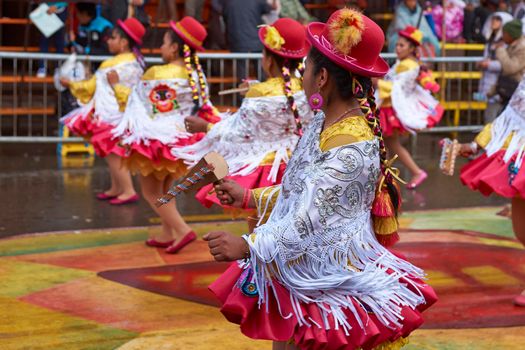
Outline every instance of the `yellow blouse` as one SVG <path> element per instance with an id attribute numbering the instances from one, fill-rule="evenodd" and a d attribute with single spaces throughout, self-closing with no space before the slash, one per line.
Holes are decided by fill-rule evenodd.
<path id="1" fill-rule="evenodd" d="M 486 148 L 491 139 L 492 125 L 492 123 L 487 123 L 489 124 L 486 124 L 482 131 L 476 136 L 475 141 L 481 148 Z M 502 148 L 503 149 L 507 149 L 512 139 L 513 135 L 513 133 L 508 136 Z"/>
<path id="2" fill-rule="evenodd" d="M 368 140 L 372 140 L 375 136 L 364 117 L 360 116 L 354 116 L 342 120 L 326 128 L 320 135 L 320 149 L 325 152 L 333 148 L 341 146 L 346 144 L 355 143 Z M 278 198 L 280 190 L 273 190 L 280 187 L 280 184 L 275 186 L 253 189 L 252 192 L 257 208 L 258 212 L 265 212 L 262 223 L 266 222 Z"/>
<path id="3" fill-rule="evenodd" d="M 284 80 L 280 76 L 275 78 L 270 78 L 264 82 L 258 83 L 251 85 L 245 97 L 249 98 L 262 97 L 266 97 L 279 96 L 284 95 Z M 299 79 L 294 77 L 291 81 L 292 85 L 291 87 L 294 94 L 302 90 L 302 81 Z"/>
<path id="4" fill-rule="evenodd" d="M 73 96 L 79 100 L 83 104 L 87 103 L 92 99 L 96 89 L 96 78 L 94 75 L 89 79 L 76 82 L 71 82 L 69 88 Z M 124 63 L 132 62 L 136 60 L 136 56 L 132 53 L 126 53 L 118 55 L 102 62 L 99 68 L 101 69 L 108 68 Z M 115 92 L 115 96 L 122 111 L 124 109 L 129 95 L 132 89 L 117 83 L 113 88 Z"/>
<path id="5" fill-rule="evenodd" d="M 142 80 L 151 80 L 172 79 L 188 79 L 188 75 L 186 70 L 184 66 L 174 64 L 170 64 L 160 65 L 153 66 L 146 71 L 142 76 Z"/>

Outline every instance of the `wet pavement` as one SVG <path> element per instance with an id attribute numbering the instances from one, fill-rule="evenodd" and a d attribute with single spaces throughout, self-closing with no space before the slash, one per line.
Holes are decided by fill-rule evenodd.
<path id="1" fill-rule="evenodd" d="M 55 144 L 0 144 L 0 238 L 25 233 L 53 231 L 119 227 L 142 226 L 151 224 L 155 217 L 154 213 L 143 200 L 136 204 L 121 206 L 113 206 L 95 199 L 95 194 L 109 187 L 109 177 L 104 161 L 98 158 L 89 160 L 81 157 L 72 157 L 62 160 L 55 154 Z M 450 177 L 440 174 L 438 166 L 440 150 L 437 144 L 442 135 L 423 135 L 419 137 L 415 159 L 430 174 L 429 179 L 416 191 L 404 191 L 404 210 L 451 208 L 506 204 L 507 200 L 493 196 L 487 198 L 462 186 L 457 175 Z M 217 214 L 222 212 L 219 208 L 205 209 L 192 196 L 182 196 L 178 202 L 179 208 L 183 215 L 198 215 Z M 465 141 L 471 141 L 473 134 L 462 135 Z M 402 176 L 407 179 L 410 177 L 402 168 Z M 466 161 L 460 160 L 456 170 Z"/>

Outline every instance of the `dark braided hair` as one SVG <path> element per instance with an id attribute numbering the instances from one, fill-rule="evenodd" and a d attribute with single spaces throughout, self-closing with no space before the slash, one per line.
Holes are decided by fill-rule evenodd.
<path id="1" fill-rule="evenodd" d="M 336 86 L 336 91 L 342 99 L 356 98 L 360 105 L 361 110 L 364 115 L 369 126 L 375 135 L 379 140 L 381 170 L 385 178 L 384 183 L 386 186 L 396 213 L 400 204 L 400 195 L 391 175 L 386 173 L 387 156 L 387 152 L 380 125 L 379 110 L 376 105 L 374 95 L 374 90 L 371 78 L 355 75 L 334 63 L 315 48 L 310 49 L 309 57 L 313 63 L 313 71 L 316 76 L 322 68 L 326 69 L 335 82 Z M 328 97 L 328 104 L 331 98 Z"/>
<path id="2" fill-rule="evenodd" d="M 203 104 L 205 104 L 209 101 L 209 97 L 206 91 L 206 84 L 202 67 L 200 63 L 195 49 L 186 44 L 182 38 L 173 30 L 169 30 L 168 33 L 170 39 L 173 44 L 178 44 L 178 56 L 184 58 L 186 68 L 188 76 L 188 82 L 192 91 L 192 97 L 194 105 L 191 112 L 192 115 L 196 114 L 201 108 L 200 99 L 201 96 Z M 199 82 L 199 88 L 198 88 L 193 76 L 193 71 L 197 71 Z M 200 90 L 200 97 L 199 94 L 199 89 Z"/>
<path id="3" fill-rule="evenodd" d="M 271 52 L 265 48 L 265 54 L 271 56 L 275 61 L 281 69 L 282 76 L 284 81 L 284 85 L 283 87 L 285 95 L 286 96 L 288 105 L 294 116 L 295 121 L 296 125 L 296 133 L 300 135 L 302 126 L 298 109 L 293 95 L 292 86 L 292 77 L 296 71 L 300 73 L 301 78 L 304 72 L 304 68 L 301 59 L 292 59 L 284 58 Z"/>

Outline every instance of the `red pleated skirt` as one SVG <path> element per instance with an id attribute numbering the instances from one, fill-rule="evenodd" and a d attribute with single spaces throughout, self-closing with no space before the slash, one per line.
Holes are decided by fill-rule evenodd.
<path id="1" fill-rule="evenodd" d="M 397 116 L 395 110 L 391 107 L 381 107 L 379 113 L 382 132 L 384 136 L 392 136 L 396 132 L 400 134 L 407 133 L 408 131 L 403 125 Z M 433 113 L 426 118 L 427 122 L 427 128 L 431 128 L 438 124 L 442 117 L 443 117 L 444 111 L 443 107 L 441 105 L 437 105 Z"/>
<path id="2" fill-rule="evenodd" d="M 383 343 L 396 341 L 407 336 L 414 330 L 420 327 L 423 323 L 421 312 L 437 301 L 437 297 L 432 288 L 421 281 L 414 279 L 410 280 L 416 284 L 418 290 L 424 297 L 427 302 L 414 309 L 406 307 L 402 310 L 402 326 L 392 329 L 383 325 L 374 314 L 370 313 L 355 301 L 354 306 L 363 325 L 362 328 L 353 312 L 347 309 L 343 310 L 348 322 L 352 327 L 348 334 L 340 327 L 336 327 L 332 315 L 328 316 L 329 329 L 324 328 L 324 321 L 317 305 L 313 303 L 301 303 L 300 307 L 306 320 L 310 320 L 311 325 L 300 325 L 294 313 L 288 290 L 274 279 L 273 283 L 274 287 L 268 291 L 268 305 L 264 304 L 259 308 L 257 291 L 255 286 L 249 282 L 251 269 L 242 270 L 236 262 L 208 288 L 215 294 L 222 304 L 221 311 L 230 322 L 239 324 L 242 333 L 251 338 L 278 341 L 287 341 L 292 340 L 300 349 L 317 350 L 335 350 L 372 349 Z M 277 304 L 276 294 L 280 304 L 280 312 Z"/>
<path id="3" fill-rule="evenodd" d="M 93 119 L 94 109 L 91 109 L 86 115 L 74 114 L 69 117 L 63 122 L 72 133 L 78 136 L 83 137 L 89 140 L 93 134 L 94 130 L 97 126 Z"/>
<path id="4" fill-rule="evenodd" d="M 518 171 L 514 166 L 515 156 L 506 164 L 503 159 L 506 150 L 501 150 L 490 156 L 483 154 L 463 167 L 460 176 L 462 183 L 471 189 L 478 191 L 487 196 L 493 193 L 508 198 L 520 197 L 525 199 L 525 165 L 522 165 Z"/>

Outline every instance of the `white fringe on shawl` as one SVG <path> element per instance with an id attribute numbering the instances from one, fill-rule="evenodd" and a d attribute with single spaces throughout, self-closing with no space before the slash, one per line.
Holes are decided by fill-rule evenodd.
<path id="1" fill-rule="evenodd" d="M 512 139 L 506 151 L 503 159 L 507 163 L 514 155 L 518 155 L 515 161 L 515 167 L 519 169 L 523 161 L 525 150 L 525 77 L 524 77 L 510 100 L 508 105 L 496 120 L 493 122 L 491 132 L 491 139 L 486 147 L 487 155 L 490 156 L 502 149 L 508 137 L 512 135 Z"/>
<path id="2" fill-rule="evenodd" d="M 413 133 L 418 130 L 425 129 L 428 125 L 428 117 L 433 114 L 434 109 L 438 106 L 439 101 L 434 98 L 431 93 L 420 86 L 417 80 L 419 73 L 419 67 L 400 73 L 395 73 L 391 75 L 393 84 L 392 88 L 391 97 L 392 106 L 395 111 L 396 116 L 407 130 Z"/>
<path id="3" fill-rule="evenodd" d="M 287 289 L 299 324 L 310 326 L 313 321 L 302 314 L 300 303 L 315 303 L 324 319 L 324 325 L 315 325 L 329 329 L 328 315 L 333 314 L 336 329 L 342 327 L 348 335 L 351 327 L 343 310 L 351 311 L 363 329 L 367 320 L 362 321 L 353 302 L 374 313 L 386 327 L 399 327 L 403 320 L 402 307 L 415 308 L 426 301 L 413 278 L 425 278 L 422 270 L 395 256 L 378 243 L 373 230 L 370 209 L 372 204 L 379 174 L 379 153 L 377 140 L 360 142 L 334 148 L 324 153 L 319 149 L 319 137 L 324 117 L 320 112 L 301 139 L 288 165 L 277 201 L 267 222 L 255 229 L 255 239 L 245 237 L 250 247 L 251 257 L 248 262 L 241 262 L 241 267 L 251 268 L 254 274 L 252 282 L 256 284 L 259 295 L 259 307 L 268 306 L 269 293 L 273 293 L 279 305 L 279 299 L 272 287 L 275 279 Z M 409 290 L 410 284 L 416 292 Z M 292 315 L 281 315 L 286 318 Z"/>
<path id="4" fill-rule="evenodd" d="M 142 80 L 134 88 L 128 100 L 128 104 L 120 122 L 113 131 L 114 137 L 121 137 L 123 144 L 142 143 L 149 144 L 150 140 L 158 140 L 164 144 L 169 145 L 175 143 L 180 139 L 188 138 L 192 135 L 185 130 L 184 119 L 191 114 L 194 105 L 192 96 L 192 92 L 187 79 L 174 78 L 170 79 Z M 178 108 L 168 112 L 155 112 L 150 96 L 151 91 L 161 85 L 167 86 L 176 91 L 176 101 Z M 198 82 L 198 76 L 196 72 L 193 72 L 193 78 Z"/>
<path id="5" fill-rule="evenodd" d="M 311 325 L 311 320 L 305 318 L 301 311 L 300 303 L 316 303 L 326 321 L 328 314 L 332 314 L 336 323 L 336 329 L 341 325 L 347 334 L 351 328 L 342 310 L 349 309 L 364 329 L 364 325 L 352 301 L 374 313 L 386 327 L 398 327 L 403 319 L 401 312 L 404 305 L 413 308 L 425 302 L 423 296 L 410 290 L 407 284 L 398 281 L 403 277 L 410 277 L 404 280 L 410 284 L 410 278 L 424 278 L 423 271 L 407 262 L 396 257 L 379 244 L 375 238 L 369 213 L 364 213 L 350 225 L 341 226 L 322 232 L 315 232 L 319 239 L 323 249 L 331 242 L 331 248 L 323 252 L 324 259 L 316 259 L 299 251 L 300 257 L 295 260 L 291 260 L 281 254 L 283 249 L 291 249 L 292 244 L 284 244 L 280 239 L 290 237 L 293 227 L 288 217 L 276 223 L 268 223 L 255 230 L 256 240 L 247 239 L 252 257 L 249 264 L 254 272 L 254 278 L 259 294 L 259 308 L 264 304 L 268 308 L 268 296 L 273 283 L 271 276 L 275 276 L 289 291 L 295 314 L 300 325 Z M 329 325 L 325 321 L 324 328 L 329 329 Z M 286 318 L 290 315 L 281 315 Z"/>
<path id="6" fill-rule="evenodd" d="M 210 130 L 202 140 L 192 145 L 180 148 L 173 148 L 172 153 L 176 158 L 184 159 L 188 166 L 193 166 L 206 154 L 213 150 L 223 156 L 227 162 L 232 176 L 238 175 L 245 176 L 255 171 L 269 154 L 276 153 L 268 179 L 276 183 L 279 168 L 281 163 L 287 163 L 289 159 L 288 152 L 293 151 L 299 138 L 295 133 L 295 121 L 292 113 L 288 107 L 286 97 L 282 96 L 245 98 L 239 110 L 235 113 L 226 116 Z M 302 121 L 306 125 L 313 116 L 303 91 L 294 94 L 294 96 Z"/>
<path id="7" fill-rule="evenodd" d="M 59 121 L 72 124 L 78 118 L 86 118 L 93 107 L 95 111 L 93 117 L 95 122 L 101 121 L 115 125 L 120 121 L 122 114 L 113 89 L 107 80 L 107 73 L 113 70 L 115 70 L 119 76 L 119 84 L 123 85 L 129 88 L 133 88 L 139 81 L 143 71 L 137 60 L 123 63 L 117 65 L 97 70 L 95 74 L 96 80 L 96 87 L 95 92 L 91 100 L 86 104 L 72 111 Z"/>
<path id="8" fill-rule="evenodd" d="M 133 91 L 128 101 L 128 104 L 121 120 L 112 131 L 113 135 L 121 138 L 124 144 L 130 144 L 143 142 L 148 145 L 149 140 L 158 140 L 164 144 L 168 145 L 177 142 L 178 139 L 191 137 L 190 133 L 186 132 L 184 124 L 184 119 L 187 115 L 181 113 L 181 110 L 175 110 L 169 113 L 164 113 L 160 114 L 155 118 L 151 117 L 152 113 L 150 104 L 145 102 L 138 91 L 140 87 L 136 87 Z"/>

